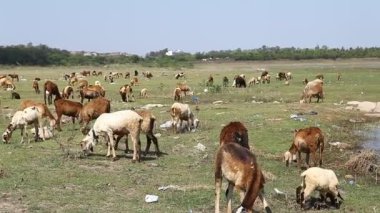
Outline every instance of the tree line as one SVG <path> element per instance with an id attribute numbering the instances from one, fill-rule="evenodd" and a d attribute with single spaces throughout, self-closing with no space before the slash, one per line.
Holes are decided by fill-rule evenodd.
<path id="1" fill-rule="evenodd" d="M 143 57 L 136 55 L 127 55 L 93 54 L 86 55 L 82 52 L 78 53 L 71 53 L 68 51 L 55 48 L 51 48 L 45 45 L 39 45 L 35 46 L 31 44 L 25 45 L 0 46 L 0 64 L 7 65 L 37 65 L 41 66 L 58 65 L 68 66 L 73 65 L 92 65 L 121 64 L 132 63 L 141 64 L 145 66 L 160 67 L 192 67 L 195 62 L 202 60 L 233 60 L 237 61 L 270 60 L 277 60 L 281 59 L 292 60 L 317 59 L 336 59 L 340 58 L 344 59 L 355 58 L 380 58 L 380 48 L 376 47 L 364 48 L 365 47 L 347 48 L 329 48 L 326 46 L 311 48 L 296 48 L 292 47 L 288 48 L 272 47 L 262 46 L 261 48 L 245 50 L 240 49 L 232 50 L 224 50 L 204 52 L 198 52 L 194 54 L 181 52 L 170 56 L 166 55 L 168 49 L 159 50 L 150 52 Z"/>

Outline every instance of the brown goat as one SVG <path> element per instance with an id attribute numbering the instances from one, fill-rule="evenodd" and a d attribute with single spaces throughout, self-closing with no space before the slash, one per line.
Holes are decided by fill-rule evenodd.
<path id="1" fill-rule="evenodd" d="M 181 92 L 184 92 L 182 93 L 186 96 L 189 91 L 190 93 L 191 89 L 186 83 L 178 83 L 177 86 L 177 88 L 180 88 Z"/>
<path id="2" fill-rule="evenodd" d="M 55 99 L 60 99 L 61 97 L 57 84 L 49 80 L 45 82 L 44 87 L 44 102 L 46 105 L 46 95 L 48 95 L 48 103 L 49 105 L 52 104 L 52 95 L 55 95 Z"/>
<path id="3" fill-rule="evenodd" d="M 248 131 L 244 125 L 240 122 L 230 122 L 230 123 L 223 127 L 220 134 L 220 145 L 222 145 L 229 142 L 234 142 L 248 149 L 250 149 L 248 142 Z"/>
<path id="4" fill-rule="evenodd" d="M 54 99 L 54 103 L 57 115 L 57 130 L 60 131 L 61 131 L 60 123 L 62 115 L 64 115 L 72 117 L 72 122 L 75 123 L 75 118 L 78 118 L 80 114 L 82 107 L 83 107 L 81 103 L 72 101 L 65 99 L 59 98 L 56 97 L 55 101 Z"/>
<path id="5" fill-rule="evenodd" d="M 18 83 L 19 79 L 19 75 L 17 74 L 9 74 L 7 75 L 11 78 L 12 82 L 15 78 L 16 79 Z"/>
<path id="6" fill-rule="evenodd" d="M 317 162 L 316 153 L 319 149 L 319 166 L 322 166 L 322 155 L 324 148 L 324 137 L 320 128 L 316 127 L 311 127 L 302 129 L 295 130 L 294 135 L 294 140 L 288 152 L 285 153 L 285 159 L 286 165 L 287 167 L 292 160 L 294 155 L 299 154 L 295 157 L 297 157 L 298 167 L 301 167 L 301 152 L 306 153 L 306 163 L 308 167 L 310 167 L 309 162 L 309 156 L 311 152 L 313 160 L 315 166 L 317 166 Z"/>
<path id="7" fill-rule="evenodd" d="M 181 89 L 177 87 L 177 89 L 176 87 L 173 93 L 174 99 L 174 101 L 181 101 Z"/>
<path id="8" fill-rule="evenodd" d="M 219 213 L 220 194 L 223 176 L 228 182 L 228 187 L 226 191 L 227 201 L 227 212 L 232 212 L 232 197 L 234 188 L 240 191 L 240 201 L 241 203 L 236 212 L 241 212 L 244 210 L 248 212 L 252 212 L 254 203 L 257 197 L 259 197 L 263 203 L 266 212 L 271 212 L 271 210 L 263 195 L 263 192 L 265 181 L 263 174 L 257 163 L 255 155 L 247 149 L 232 141 L 221 145 L 216 153 L 215 168 L 215 213 Z"/>
<path id="9" fill-rule="evenodd" d="M 96 85 L 90 85 L 86 87 L 85 87 L 80 90 L 81 103 L 83 103 L 83 99 L 85 98 L 88 99 L 89 102 L 91 98 L 92 99 L 96 98 L 100 96 L 104 97 L 105 95 L 105 91 L 102 86 Z"/>
<path id="10" fill-rule="evenodd" d="M 83 134 L 87 134 L 87 126 L 90 121 L 95 119 L 99 117 L 101 114 L 106 113 L 110 113 L 110 102 L 108 99 L 101 97 L 97 97 L 99 98 L 96 98 L 92 101 L 85 104 L 82 108 L 80 112 L 80 122 L 84 122 L 81 128 L 81 130 Z"/>
<path id="11" fill-rule="evenodd" d="M 141 124 L 141 132 L 145 134 L 146 136 L 147 142 L 144 155 L 148 154 L 150 149 L 151 144 L 153 140 L 153 142 L 155 146 L 155 153 L 158 157 L 159 156 L 161 152 L 160 152 L 157 138 L 153 135 L 154 124 L 156 120 L 155 116 L 153 115 L 151 111 L 147 110 L 139 110 L 135 111 L 143 118 L 143 120 Z M 125 139 L 126 148 L 125 150 L 126 154 L 129 150 L 128 143 L 128 134 L 118 134 L 117 137 L 115 145 L 115 149 L 117 149 L 120 139 L 124 136 L 126 136 L 126 141 Z"/>
<path id="12" fill-rule="evenodd" d="M 40 94 L 40 92 L 38 80 L 33 80 L 33 82 L 32 86 L 35 91 L 36 94 Z"/>

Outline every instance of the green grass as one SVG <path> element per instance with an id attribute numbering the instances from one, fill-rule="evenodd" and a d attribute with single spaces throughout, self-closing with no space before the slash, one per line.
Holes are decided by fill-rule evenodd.
<path id="1" fill-rule="evenodd" d="M 17 73 L 28 81 L 16 82 L 16 87 L 22 98 L 43 101 L 43 96 L 34 94 L 31 87 L 33 77 L 38 77 L 56 80 L 61 90 L 68 83 L 62 80 L 63 74 L 85 70 L 131 72 L 135 70 L 152 72 L 154 76 L 151 80 L 140 78 L 140 85 L 133 88 L 137 102 L 122 103 L 117 89 L 129 81 L 124 79 L 116 79 L 116 84 L 107 84 L 102 77 L 88 77 L 90 84 L 99 79 L 106 89 L 106 97 L 112 100 L 111 109 L 113 111 L 142 106 L 149 103 L 161 103 L 166 107 L 152 109 L 157 119 L 157 126 L 170 119 L 168 109 L 173 102 L 172 93 L 177 82 L 186 81 L 195 92 L 200 100 L 200 111 L 195 114 L 201 121 L 200 130 L 194 133 L 187 133 L 175 135 L 159 128 L 155 130 L 163 135 L 158 139 L 161 151 L 166 153 L 159 158 L 149 155 L 140 163 L 131 163 L 131 153 L 125 158 L 122 149 L 116 152 L 121 158 L 114 162 L 105 157 L 106 147 L 104 141 L 95 146 L 95 154 L 81 158 L 79 142 L 83 137 L 79 130 L 79 124 L 66 124 L 53 140 L 19 145 L 20 138 L 19 129 L 14 133 L 10 144 L 0 144 L 0 209 L 10 212 L 25 209 L 30 212 L 190 212 L 212 212 L 214 208 L 214 178 L 213 171 L 214 155 L 219 143 L 219 135 L 222 125 L 234 120 L 242 121 L 248 127 L 250 143 L 254 150 L 263 169 L 274 176 L 265 186 L 266 194 L 274 212 L 294 212 L 301 211 L 295 201 L 295 189 L 300 182 L 300 171 L 293 165 L 287 169 L 281 159 L 283 152 L 289 148 L 294 129 L 315 125 L 320 126 L 326 135 L 327 142 L 336 141 L 358 144 L 362 140 L 353 134 L 353 130 L 366 128 L 366 124 L 353 124 L 347 121 L 352 117 L 363 117 L 360 113 L 345 110 L 343 105 L 333 105 L 342 101 L 358 100 L 379 101 L 380 69 L 380 60 L 371 59 L 328 61 L 295 61 L 211 63 L 196 64 L 193 68 L 178 70 L 158 68 L 135 67 L 130 65 L 111 65 L 104 67 L 0 67 L 0 74 Z M 338 175 L 345 200 L 340 211 L 345 212 L 374 212 L 374 208 L 378 208 L 379 187 L 371 177 L 358 176 L 358 187 L 344 183 L 344 175 L 350 173 L 342 167 L 353 151 L 351 150 L 341 152 L 326 145 L 324 156 L 324 167 L 334 169 Z M 246 89 L 222 88 L 221 93 L 204 93 L 202 85 L 211 73 L 214 77 L 214 85 L 222 85 L 222 76 L 227 76 L 231 82 L 234 75 L 244 73 L 248 79 L 259 74 L 255 69 L 266 66 L 273 78 L 270 85 L 257 85 Z M 311 81 L 317 73 L 325 74 L 325 97 L 324 103 L 299 104 L 299 98 L 303 87 L 302 80 L 306 77 Z M 20 100 L 10 100 L 10 93 L 0 90 L 2 115 L 0 119 L 0 129 L 4 129 L 10 121 L 4 115 L 18 108 Z M 275 74 L 280 71 L 292 72 L 294 78 L 288 87 L 275 79 Z M 294 113 L 312 111 L 317 111 L 319 115 L 306 115 L 307 120 L 302 122 L 292 120 L 288 117 Z M 158 203 L 144 203 L 145 194 L 154 194 L 159 196 Z M 158 187 L 172 184 L 179 186 L 181 190 L 158 191 Z M 183 80 L 174 80 L 174 74 L 181 71 L 186 72 L 187 78 Z M 143 88 L 147 88 L 149 97 L 145 99 L 138 98 L 138 92 Z M 288 194 L 288 199 L 276 196 L 274 192 L 274 187 Z M 202 142 L 207 148 L 205 152 L 197 151 L 194 146 Z M 337 72 L 342 72 L 342 80 L 338 82 L 335 77 Z M 218 106 L 211 103 L 221 99 L 224 103 Z M 222 210 L 226 207 L 224 197 L 221 201 Z M 189 96 L 184 99 L 194 108 Z M 145 137 L 141 136 L 143 149 L 145 146 Z M 239 205 L 236 198 L 233 203 L 234 208 Z M 262 104 L 252 103 L 253 100 L 262 101 Z M 64 145 L 64 151 L 59 147 L 58 142 Z M 48 106 L 53 111 L 55 106 Z M 341 127 L 337 130 L 333 125 Z"/>

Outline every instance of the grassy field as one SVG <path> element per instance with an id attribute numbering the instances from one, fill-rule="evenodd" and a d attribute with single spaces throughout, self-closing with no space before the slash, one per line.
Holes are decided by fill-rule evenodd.
<path id="1" fill-rule="evenodd" d="M 150 68 L 127 65 L 110 65 L 106 67 L 0 67 L 0 74 L 17 73 L 26 79 L 16 83 L 17 90 L 23 99 L 43 100 L 43 96 L 34 94 L 32 90 L 32 79 L 37 76 L 43 79 L 51 79 L 58 83 L 60 90 L 68 83 L 62 79 L 63 74 L 85 70 L 132 72 L 136 69 L 140 72 L 140 84 L 133 89 L 137 100 L 131 103 L 123 103 L 118 93 L 119 86 L 129 83 L 124 79 L 117 79 L 115 84 L 105 83 L 102 77 L 89 77 L 89 83 L 99 79 L 106 89 L 106 97 L 112 100 L 111 110 L 114 111 L 142 106 L 149 103 L 165 104 L 165 107 L 152 109 L 157 119 L 156 133 L 161 133 L 159 140 L 160 150 L 165 153 L 157 159 L 153 154 L 142 158 L 142 163 L 131 163 L 131 153 L 125 157 L 122 150 L 116 151 L 120 159 L 114 162 L 105 157 L 106 147 L 104 141 L 95 146 L 95 153 L 85 158 L 81 157 L 79 143 L 83 137 L 79 129 L 79 123 L 62 125 L 63 131 L 57 133 L 55 138 L 47 141 L 20 145 L 20 129 L 14 133 L 10 144 L 0 144 L 0 212 L 181 212 L 212 212 L 214 208 L 214 155 L 219 143 L 219 134 L 223 125 L 236 120 L 244 123 L 249 131 L 250 144 L 264 170 L 269 178 L 265 186 L 266 196 L 274 212 L 297 212 L 301 210 L 295 202 L 295 189 L 300 183 L 299 175 L 301 171 L 293 165 L 287 169 L 281 157 L 283 152 L 289 148 L 292 138 L 294 129 L 318 125 L 325 134 L 327 139 L 324 157 L 324 167 L 334 169 L 338 175 L 345 200 L 339 211 L 346 212 L 377 212 L 379 207 L 379 188 L 372 177 L 358 176 L 356 185 L 350 185 L 344 181 L 344 175 L 352 173 L 344 169 L 344 164 L 355 151 L 351 150 L 340 151 L 329 146 L 327 142 L 338 141 L 349 143 L 357 147 L 363 139 L 354 134 L 355 130 L 367 129 L 369 124 L 376 120 L 367 118 L 365 123 L 349 123 L 350 118 L 358 119 L 363 117 L 360 113 L 345 110 L 345 105 L 333 104 L 352 100 L 363 101 L 379 101 L 380 69 L 380 60 L 371 59 L 327 61 L 299 61 L 208 63 L 197 64 L 191 69 L 175 70 L 160 68 Z M 184 81 L 174 79 L 174 74 L 181 71 L 185 72 L 187 77 L 185 80 L 200 99 L 199 110 L 196 115 L 201 121 L 200 129 L 193 133 L 173 134 L 158 127 L 170 118 L 168 110 L 173 102 L 172 93 L 177 82 Z M 214 77 L 214 84 L 222 86 L 222 76 L 227 76 L 231 81 L 234 75 L 244 73 L 248 79 L 259 74 L 256 68 L 266 68 L 272 76 L 272 84 L 258 85 L 244 89 L 227 87 L 216 93 L 211 92 L 203 93 L 205 81 L 211 73 Z M 302 81 L 306 76 L 310 81 L 318 72 L 325 76 L 325 99 L 323 103 L 299 104 L 299 99 L 303 86 Z M 0 101 L 2 112 L 0 127 L 2 131 L 9 122 L 8 113 L 13 113 L 18 107 L 21 100 L 11 100 L 9 92 L 0 91 Z M 294 78 L 288 87 L 273 78 L 278 71 L 292 72 Z M 315 110 L 319 115 L 305 115 L 306 121 L 302 122 L 289 119 L 291 114 L 301 112 L 305 113 Z M 144 198 L 146 194 L 159 195 L 158 203 L 145 203 Z M 151 71 L 154 76 L 151 80 L 142 79 L 141 71 Z M 149 97 L 145 99 L 139 98 L 138 93 L 142 88 L 147 88 Z M 287 198 L 276 195 L 273 188 L 277 188 L 287 194 Z M 159 186 L 177 185 L 177 188 L 158 191 Z M 193 147 L 200 143 L 206 146 L 206 151 L 200 151 Z M 224 197 L 220 203 L 223 210 L 227 206 Z M 239 206 L 237 193 L 232 206 Z M 337 81 L 336 74 L 342 72 L 342 81 Z M 184 99 L 195 109 L 189 96 Z M 215 105 L 211 102 L 222 100 L 221 105 Z M 143 149 L 145 146 L 145 137 L 141 136 Z M 48 106 L 53 112 L 55 106 Z M 63 150 L 58 144 L 63 144 Z"/>

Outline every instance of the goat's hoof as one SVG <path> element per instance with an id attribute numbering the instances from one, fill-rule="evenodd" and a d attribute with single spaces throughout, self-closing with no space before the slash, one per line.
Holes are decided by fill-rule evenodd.
<path id="1" fill-rule="evenodd" d="M 135 161 L 133 158 L 132 163 L 136 163 L 136 159 Z"/>

